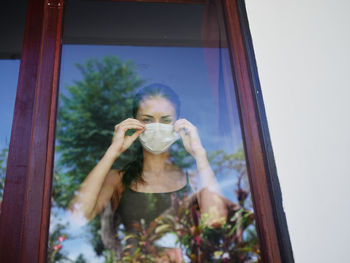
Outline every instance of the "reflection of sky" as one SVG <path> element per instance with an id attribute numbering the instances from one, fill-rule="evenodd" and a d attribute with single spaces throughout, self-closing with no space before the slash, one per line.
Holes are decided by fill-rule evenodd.
<path id="1" fill-rule="evenodd" d="M 241 142 L 240 128 L 237 126 L 234 132 L 235 142 L 224 140 L 222 135 L 218 129 L 218 119 L 216 106 L 214 102 L 209 82 L 202 48 L 170 47 L 146 47 L 124 46 L 99 46 L 65 45 L 62 52 L 62 60 L 60 86 L 62 92 L 62 87 L 71 84 L 73 80 L 78 80 L 81 76 L 79 72 L 74 65 L 75 61 L 82 64 L 90 57 L 101 58 L 108 55 L 115 55 L 119 57 L 123 60 L 131 60 L 140 67 L 138 73 L 141 79 L 147 80 L 146 85 L 151 83 L 158 82 L 168 85 L 176 91 L 180 98 L 182 104 L 181 109 L 181 117 L 187 119 L 197 126 L 204 146 L 209 151 L 223 149 L 228 152 L 234 152 Z"/>
<path id="2" fill-rule="evenodd" d="M 168 85 L 176 91 L 180 98 L 182 104 L 181 109 L 181 118 L 186 118 L 197 127 L 203 144 L 209 153 L 221 149 L 232 154 L 242 143 L 240 127 L 236 125 L 232 138 L 223 135 L 218 128 L 218 112 L 212 95 L 202 48 L 172 47 L 145 47 L 123 46 L 98 46 L 64 45 L 62 51 L 62 61 L 60 77 L 60 91 L 64 93 L 64 86 L 72 84 L 74 80 L 81 80 L 81 75 L 74 63 L 84 64 L 87 58 L 101 58 L 108 55 L 115 55 L 124 60 L 132 60 L 139 68 L 138 74 L 143 79 L 147 80 L 146 84 L 158 82 Z M 19 65 L 19 61 L 0 61 L 1 77 L 1 85 L 0 108 L 2 124 L 0 130 L 0 148 L 5 147 L 9 141 L 15 95 L 17 84 Z M 235 171 L 230 174 L 219 175 L 218 178 L 222 187 L 223 194 L 229 199 L 234 200 L 232 186 L 236 182 Z M 82 250 L 85 256 L 91 249 L 83 247 L 80 237 L 70 241 L 67 240 L 64 247 L 69 247 L 70 254 L 74 259 Z M 234 106 L 235 118 L 238 118 L 236 105 Z M 64 214 L 57 212 L 64 219 Z"/>
<path id="3" fill-rule="evenodd" d="M 202 48 L 172 47 L 146 47 L 124 46 L 104 46 L 64 45 L 62 51 L 62 61 L 60 79 L 60 92 L 65 93 L 64 87 L 73 83 L 74 80 L 81 80 L 81 75 L 74 63 L 84 64 L 87 58 L 101 58 L 108 55 L 117 55 L 122 61 L 131 60 L 138 66 L 140 78 L 146 80 L 145 85 L 157 82 L 167 85 L 174 89 L 179 96 L 181 101 L 181 118 L 186 118 L 197 127 L 204 147 L 210 152 L 221 149 L 228 153 L 234 153 L 242 144 L 240 127 L 236 126 L 232 137 L 225 137 L 218 129 L 218 112 L 212 95 Z M 236 200 L 232 187 L 237 182 L 236 172 L 232 170 L 232 173 L 224 175 L 218 175 L 223 194 L 229 199 L 234 201 Z M 81 245 L 82 240 L 78 238 L 70 242 L 68 252 L 70 252 L 71 258 L 75 258 L 83 249 Z M 237 109 L 234 104 L 235 118 L 238 118 Z"/>
<path id="4" fill-rule="evenodd" d="M 70 218 L 64 210 L 64 209 L 55 208 L 51 210 L 50 227 L 50 232 L 53 231 L 57 224 L 63 225 L 65 226 L 64 233 L 68 233 L 68 238 L 62 242 L 62 253 L 68 256 L 71 260 L 75 260 L 79 255 L 79 254 L 83 254 L 84 258 L 89 260 L 87 262 L 95 263 L 104 262 L 103 257 L 97 257 L 89 240 L 89 231 L 86 225 L 82 227 L 78 227 L 71 224 Z M 58 215 L 53 217 L 53 214 Z"/>
<path id="5" fill-rule="evenodd" d="M 185 118 L 197 126 L 203 145 L 209 153 L 221 149 L 228 153 L 234 153 L 242 144 L 241 131 L 239 125 L 235 125 L 232 137 L 225 136 L 219 129 L 218 118 L 218 111 L 214 101 L 212 91 L 209 83 L 203 48 L 189 47 L 151 47 L 129 46 L 103 46 L 81 45 L 64 45 L 62 51 L 62 61 L 60 77 L 60 92 L 65 93 L 64 87 L 72 84 L 74 80 L 80 80 L 81 76 L 80 71 L 73 65 L 76 63 L 84 64 L 87 58 L 101 58 L 105 56 L 112 55 L 118 56 L 122 61 L 131 60 L 139 67 L 138 74 L 141 79 L 146 80 L 145 86 L 155 82 L 159 82 L 169 86 L 174 89 L 180 98 L 181 102 L 181 114 L 180 118 Z M 223 182 L 223 190 L 226 197 L 232 200 L 234 199 L 232 188 L 233 174 L 222 176 L 218 176 L 219 180 Z M 235 118 L 238 119 L 237 109 L 236 105 L 233 105 Z M 231 189 L 230 186 L 227 182 L 231 182 Z"/>
<path id="6" fill-rule="evenodd" d="M 0 118 L 1 122 L 0 129 L 0 150 L 8 146 L 10 139 L 11 127 L 13 115 L 14 105 L 16 93 L 18 76 L 19 70 L 20 60 L 0 60 L 0 88 L 1 92 L 0 101 Z"/>

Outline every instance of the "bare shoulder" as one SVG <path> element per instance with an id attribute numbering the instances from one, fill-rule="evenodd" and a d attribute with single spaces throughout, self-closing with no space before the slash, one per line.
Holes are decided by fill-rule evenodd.
<path id="1" fill-rule="evenodd" d="M 111 169 L 108 173 L 106 179 L 105 178 L 105 183 L 111 186 L 113 186 L 113 188 L 117 188 L 121 187 L 122 181 L 123 176 L 124 172 L 117 169 Z"/>
<path id="2" fill-rule="evenodd" d="M 122 178 L 123 172 L 117 169 L 111 169 L 108 173 L 106 179 L 112 181 L 120 181 Z"/>

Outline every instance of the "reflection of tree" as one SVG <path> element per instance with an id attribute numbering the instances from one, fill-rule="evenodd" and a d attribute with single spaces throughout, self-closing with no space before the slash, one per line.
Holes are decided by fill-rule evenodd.
<path id="1" fill-rule="evenodd" d="M 100 61 L 96 59 L 89 59 L 84 65 L 76 64 L 82 75 L 82 80 L 66 87 L 65 95 L 61 95 L 59 103 L 57 130 L 57 144 L 58 161 L 55 166 L 55 171 L 53 179 L 53 204 L 60 207 L 66 208 L 69 202 L 82 181 L 103 155 L 108 147 L 112 138 L 114 125 L 132 116 L 133 92 L 144 83 L 136 75 L 136 67 L 131 61 L 123 62 L 114 56 L 104 58 Z M 104 251 L 104 245 L 100 237 L 101 220 L 110 220 L 105 216 L 95 218 L 90 224 L 92 235 L 91 242 L 97 254 L 101 255 Z M 181 167 L 190 167 L 193 161 L 178 141 L 172 148 L 174 152 L 172 160 Z M 139 143 L 134 143 L 131 148 L 118 159 L 114 166 L 120 169 L 134 157 L 137 147 L 141 147 Z"/>
<path id="2" fill-rule="evenodd" d="M 243 149 L 239 149 L 235 154 L 228 154 L 221 150 L 214 153 L 210 154 L 211 165 L 215 169 L 218 176 L 234 176 L 236 184 L 231 184 L 232 189 L 235 193 L 237 203 L 222 197 L 228 209 L 228 216 L 227 220 L 221 228 L 212 228 L 205 225 L 205 217 L 211 215 L 202 215 L 199 211 L 194 196 L 191 196 L 184 200 L 174 200 L 172 206 L 147 227 L 143 222 L 135 223 L 138 232 L 134 234 L 122 236 L 118 239 L 112 230 L 116 228 L 115 221 L 103 220 L 102 229 L 105 244 L 114 254 L 115 260 L 111 262 L 120 262 L 116 259 L 121 257 L 121 262 L 156 262 L 160 258 L 165 258 L 170 256 L 157 248 L 156 241 L 162 237 L 170 233 L 176 236 L 178 244 L 192 262 L 258 262 L 260 259 L 260 253 L 255 225 L 254 214 L 252 210 Z M 124 245 L 123 248 L 121 244 L 132 239 L 133 241 L 133 246 Z M 111 211 L 109 206 L 106 211 Z M 138 249 L 132 249 L 136 246 Z M 173 262 L 170 260 L 164 262 Z M 105 214 L 108 217 L 112 216 Z"/>
<path id="3" fill-rule="evenodd" d="M 85 256 L 84 258 L 83 254 L 79 254 L 79 255 L 75 261 L 74 263 L 86 263 L 89 261 L 86 261 Z"/>
<path id="4" fill-rule="evenodd" d="M 203 215 L 199 210 L 198 203 L 191 201 L 194 199 L 190 197 L 189 198 L 174 205 L 172 211 L 169 211 L 158 218 L 158 223 L 164 232 L 171 232 L 177 235 L 178 241 L 182 248 L 186 253 L 191 262 L 251 262 L 259 258 L 259 253 L 257 240 L 254 229 L 254 216 L 252 211 L 246 209 L 242 206 L 225 199 L 226 204 L 229 212 L 227 221 L 220 227 L 210 227 L 205 224 L 205 217 L 210 215 Z"/>
<path id="5" fill-rule="evenodd" d="M 1 207 L 3 196 L 4 187 L 6 172 L 7 159 L 8 153 L 8 148 L 5 148 L 1 150 L 0 155 L 0 214 L 1 212 Z"/>
<path id="6" fill-rule="evenodd" d="M 61 94 L 58 114 L 57 135 L 59 159 L 58 163 L 63 167 L 64 175 L 60 174 L 65 179 L 59 178 L 62 184 L 56 186 L 56 191 L 53 196 L 60 206 L 66 207 L 74 192 L 81 182 L 101 158 L 111 142 L 114 126 L 131 115 L 132 103 L 132 95 L 135 89 L 139 87 L 143 82 L 139 79 L 135 73 L 135 65 L 131 62 L 123 62 L 114 56 L 104 58 L 100 61 L 96 59 L 89 59 L 84 65 L 76 64 L 82 75 L 82 80 L 76 82 L 72 85 L 66 87 L 68 94 Z M 126 155 L 119 157 L 119 162 L 125 161 Z M 64 189 L 58 188 L 63 185 Z"/>
<path id="7" fill-rule="evenodd" d="M 76 64 L 82 75 L 82 80 L 73 82 L 75 83 L 66 87 L 67 94 L 61 94 L 59 104 L 57 130 L 57 152 L 59 153 L 53 187 L 53 203 L 60 207 L 66 207 L 80 184 L 102 156 L 109 145 L 113 134 L 114 125 L 131 116 L 132 102 L 132 93 L 144 82 L 139 79 L 135 73 L 136 66 L 131 62 L 122 62 L 116 56 L 104 57 L 101 61 L 94 59 L 90 59 L 84 64 Z M 104 246 L 99 237 L 98 232 L 100 228 L 100 222 L 98 217 L 90 223 L 93 239 L 92 237 L 91 241 L 98 255 L 102 254 Z M 122 166 L 130 155 L 124 154 L 118 161 L 117 165 Z M 130 153 L 134 149 L 130 149 Z"/>
<path id="8" fill-rule="evenodd" d="M 226 153 L 222 150 L 219 150 L 209 155 L 209 160 L 212 166 L 213 170 L 216 175 L 223 176 L 227 178 L 234 176 L 237 180 L 235 186 L 235 192 L 238 202 L 248 208 L 252 209 L 251 197 L 250 192 L 247 171 L 246 167 L 245 156 L 243 148 L 241 146 L 235 153 L 231 154 Z"/>
<path id="9" fill-rule="evenodd" d="M 113 263 L 120 262 L 180 262 L 176 258 L 176 254 L 170 254 L 161 249 L 157 245 L 157 241 L 170 234 L 176 237 L 177 243 L 190 262 L 259 262 L 260 258 L 260 254 L 257 237 L 255 229 L 254 216 L 252 211 L 244 208 L 244 199 L 240 204 L 236 204 L 226 199 L 225 200 L 229 213 L 227 221 L 220 227 L 210 227 L 204 224 L 206 215 L 201 214 L 194 194 L 182 200 L 173 199 L 173 203 L 171 207 L 149 225 L 147 226 L 144 221 L 133 223 L 138 232 L 125 234 L 123 240 L 124 245 L 121 251 L 110 249 L 114 255 L 114 259 Z"/>
<path id="10" fill-rule="evenodd" d="M 52 263 L 55 262 L 65 262 L 70 260 L 62 253 L 62 250 L 63 244 L 67 237 L 67 235 L 65 232 L 65 226 L 61 224 L 57 224 L 52 232 L 49 237 L 48 246 L 48 262 Z"/>
<path id="11" fill-rule="evenodd" d="M 84 64 L 77 65 L 82 75 L 82 80 L 66 87 L 67 93 L 61 95 L 58 113 L 57 136 L 57 146 L 58 160 L 53 178 L 53 205 L 59 207 L 66 208 L 73 195 L 83 180 L 103 155 L 110 143 L 114 125 L 131 116 L 132 93 L 144 82 L 137 77 L 135 65 L 131 62 L 122 62 L 116 56 L 106 57 L 101 60 L 91 59 Z M 230 213 L 225 232 L 228 236 L 220 241 L 216 247 L 208 244 L 204 250 L 216 252 L 216 257 L 223 257 L 227 255 L 222 251 L 232 251 L 238 247 L 232 248 L 232 244 L 241 246 L 241 250 L 246 250 L 245 256 L 256 248 L 257 244 L 252 213 L 246 205 L 249 194 L 246 181 L 246 171 L 243 150 L 230 155 L 221 150 L 210 155 L 210 160 L 216 173 L 237 176 L 236 193 L 238 197 L 239 205 L 227 200 Z M 95 250 L 98 255 L 104 254 L 106 262 L 115 262 L 124 252 L 122 246 L 123 238 L 116 239 L 115 235 L 118 222 L 114 217 L 109 204 L 100 217 L 96 217 L 90 224 L 91 236 L 90 240 Z M 193 161 L 184 149 L 179 140 L 172 148 L 173 161 L 180 167 L 185 168 L 193 165 Z M 190 255 L 193 251 L 192 243 L 194 239 L 192 221 L 187 221 L 189 231 L 183 231 L 180 240 Z M 136 144 L 119 158 L 115 167 L 120 169 L 132 158 L 137 146 L 141 146 Z M 155 234 L 154 239 L 176 225 L 173 217 L 169 214 L 167 225 L 172 226 L 168 229 L 156 227 L 147 235 Z M 197 225 L 196 235 L 201 237 L 205 245 L 206 236 L 214 237 L 213 232 L 209 235 L 208 229 Z M 248 243 L 249 231 L 253 231 L 251 237 L 250 251 Z M 184 219 L 189 214 L 183 214 Z M 146 237 L 140 235 L 141 239 Z M 105 247 L 110 248 L 108 252 Z M 83 262 L 83 258 L 78 259 Z"/>

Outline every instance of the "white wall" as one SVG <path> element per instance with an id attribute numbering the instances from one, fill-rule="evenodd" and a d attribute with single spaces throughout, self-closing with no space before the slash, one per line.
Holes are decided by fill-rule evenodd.
<path id="1" fill-rule="evenodd" d="M 350 262 L 350 98 L 350 0 L 344 0 L 278 0 L 246 0 L 247 9 L 265 105 L 272 143 L 282 191 L 283 203 L 286 215 L 296 263 L 309 263 Z"/>

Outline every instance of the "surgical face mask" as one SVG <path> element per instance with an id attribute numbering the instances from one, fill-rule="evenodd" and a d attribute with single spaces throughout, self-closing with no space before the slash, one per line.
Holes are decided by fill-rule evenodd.
<path id="1" fill-rule="evenodd" d="M 155 123 L 145 124 L 145 131 L 139 135 L 139 139 L 143 147 L 148 151 L 154 154 L 160 154 L 168 150 L 173 143 L 180 138 L 180 135 L 174 131 L 174 126 L 170 124 Z"/>

